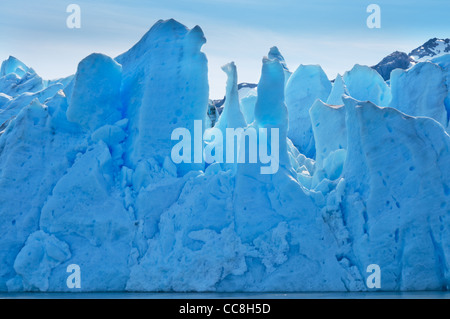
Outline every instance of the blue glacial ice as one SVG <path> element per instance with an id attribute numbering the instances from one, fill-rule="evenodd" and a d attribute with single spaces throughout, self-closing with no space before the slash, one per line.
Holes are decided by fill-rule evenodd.
<path id="1" fill-rule="evenodd" d="M 369 100 L 378 105 L 383 107 L 388 106 L 392 98 L 391 90 L 390 88 L 379 73 L 370 67 L 357 64 L 349 71 L 345 72 L 343 78 L 349 94 L 356 99 L 363 101 Z"/>
<path id="2" fill-rule="evenodd" d="M 447 126 L 447 111 L 445 105 L 445 100 L 448 93 L 448 89 L 446 83 L 446 71 L 438 65 L 430 62 L 422 62 L 405 71 L 400 69 L 394 70 L 391 75 L 391 79 L 392 99 L 390 105 L 395 108 L 410 115 L 419 116 L 424 116 L 435 119 L 445 127 Z"/>
<path id="3" fill-rule="evenodd" d="M 174 20 L 160 20 L 130 50 L 116 58 L 94 53 L 81 61 L 75 75 L 57 80 L 45 81 L 18 59 L 11 57 L 2 63 L 0 76 L 0 291 L 69 292 L 67 266 L 77 264 L 81 271 L 81 291 L 272 292 L 333 291 L 367 291 L 367 265 L 376 264 L 381 268 L 382 291 L 448 290 L 450 285 L 450 137 L 448 133 L 450 109 L 450 55 L 444 55 L 406 70 L 393 70 L 390 85 L 373 69 L 359 65 L 331 82 L 319 65 L 301 65 L 292 75 L 279 49 L 273 46 L 262 60 L 261 77 L 257 87 L 238 90 L 238 66 L 231 62 L 222 68 L 228 75 L 224 111 L 213 129 L 203 124 L 199 133 L 228 129 L 257 130 L 257 141 L 269 141 L 268 150 L 279 153 L 274 174 L 262 174 L 263 161 L 227 164 L 198 162 L 175 164 L 171 157 L 172 133 L 176 128 L 186 128 L 194 133 L 194 121 L 204 121 L 207 115 L 209 93 L 207 57 L 201 50 L 206 40 L 200 27 L 188 28 Z M 272 143 L 271 135 L 272 129 L 277 129 L 279 144 Z M 240 151 L 251 150 L 247 143 Z"/>
<path id="4" fill-rule="evenodd" d="M 301 153 L 309 157 L 314 157 L 315 153 L 314 139 L 309 114 L 309 110 L 314 102 L 318 99 L 326 101 L 332 90 L 332 85 L 325 73 L 319 65 L 300 65 L 289 79 L 286 85 L 286 95 L 285 99 L 289 113 L 289 125 L 288 136 Z"/>

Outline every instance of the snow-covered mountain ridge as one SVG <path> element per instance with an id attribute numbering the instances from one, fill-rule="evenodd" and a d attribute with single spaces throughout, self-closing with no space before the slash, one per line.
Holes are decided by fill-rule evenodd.
<path id="1" fill-rule="evenodd" d="M 384 58 L 376 65 L 372 67 L 379 72 L 385 80 L 389 80 L 391 73 L 394 69 L 407 69 L 417 63 L 431 60 L 450 53 L 450 39 L 442 39 L 434 38 L 429 40 L 422 45 L 413 50 L 408 54 L 402 52 L 396 51 Z"/>

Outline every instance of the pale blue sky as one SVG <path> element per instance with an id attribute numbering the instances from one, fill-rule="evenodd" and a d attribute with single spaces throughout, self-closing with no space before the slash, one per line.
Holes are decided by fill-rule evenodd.
<path id="1" fill-rule="evenodd" d="M 212 99 L 224 95 L 225 77 L 219 66 L 232 61 L 236 61 L 240 82 L 258 82 L 262 58 L 273 45 L 277 44 L 292 72 L 301 64 L 320 64 L 331 79 L 349 69 L 356 63 L 372 65 L 394 50 L 410 51 L 432 37 L 450 38 L 450 0 L 409 1 L 387 0 L 307 0 L 147 0 L 90 0 L 0 0 L 0 59 L 4 59 L 13 54 L 46 78 L 55 78 L 69 75 L 75 72 L 79 60 L 93 52 L 100 52 L 114 57 L 130 48 L 158 19 L 174 18 L 191 28 L 199 24 L 205 32 L 207 43 L 203 49 L 209 60 L 209 72 Z M 78 30 L 66 28 L 66 7 L 72 3 L 80 5 L 82 12 L 82 28 Z M 381 7 L 381 29 L 369 29 L 366 25 L 366 8 L 373 2 Z"/>

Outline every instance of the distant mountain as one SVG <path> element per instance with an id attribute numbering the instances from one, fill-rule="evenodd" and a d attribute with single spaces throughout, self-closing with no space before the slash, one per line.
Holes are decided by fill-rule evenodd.
<path id="1" fill-rule="evenodd" d="M 425 61 L 435 57 L 450 53 L 450 38 L 445 39 L 441 39 L 433 38 L 428 41 L 423 45 L 413 50 L 409 55 L 412 58 L 417 62 Z"/>
<path id="2" fill-rule="evenodd" d="M 414 61 L 409 55 L 403 52 L 396 51 L 382 59 L 383 60 L 373 67 L 372 68 L 379 72 L 385 81 L 389 80 L 391 71 L 398 68 L 405 69 L 409 68 Z"/>
<path id="3" fill-rule="evenodd" d="M 402 52 L 396 51 L 384 58 L 376 65 L 371 67 L 380 73 L 380 74 L 386 81 L 390 79 L 391 71 L 397 68 L 406 69 L 419 62 L 427 61 L 442 55 L 450 53 L 450 39 L 443 39 L 433 38 L 424 43 L 423 45 L 413 50 L 409 54 Z"/>
<path id="4" fill-rule="evenodd" d="M 238 90 L 240 90 L 244 88 L 247 88 L 252 89 L 257 87 L 257 84 L 249 83 L 245 83 L 246 82 L 242 83 L 239 83 L 238 86 Z"/>

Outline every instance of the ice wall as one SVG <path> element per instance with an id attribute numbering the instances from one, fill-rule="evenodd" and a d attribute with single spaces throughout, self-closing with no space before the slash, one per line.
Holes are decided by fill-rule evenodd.
<path id="1" fill-rule="evenodd" d="M 55 184 L 72 164 L 77 153 L 83 151 L 86 146 L 86 142 L 79 138 L 77 131 L 71 130 L 70 124 L 66 126 L 55 125 L 49 112 L 59 113 L 54 109 L 64 107 L 65 97 L 60 95 L 54 103 L 49 103 L 48 107 L 42 104 L 36 99 L 30 105 L 23 108 L 16 117 L 9 124 L 0 138 L 0 217 L 1 223 L 0 260 L 1 265 L 0 284 L 0 290 L 5 290 L 8 282 L 11 290 L 22 289 L 21 281 L 15 279 L 15 274 L 13 268 L 15 258 L 24 245 L 29 235 L 34 232 L 39 230 L 39 221 L 42 207 L 53 190 Z M 32 261 L 28 267 L 32 268 L 38 266 Z"/>
<path id="2" fill-rule="evenodd" d="M 391 75 L 392 100 L 390 106 L 395 108 L 409 115 L 431 117 L 446 127 L 448 119 L 445 105 L 445 101 L 448 91 L 445 71 L 439 65 L 428 62 L 417 63 L 414 67 L 406 71 L 399 69 L 394 70 Z"/>
<path id="3" fill-rule="evenodd" d="M 92 54 L 81 61 L 78 66 L 77 72 L 74 79 L 74 85 L 69 106 L 67 110 L 67 117 L 69 121 L 79 124 L 84 129 L 88 131 L 93 131 L 106 124 L 112 124 L 122 118 L 122 106 L 120 98 L 120 90 L 122 74 L 122 69 L 120 65 L 111 58 L 101 54 Z"/>
<path id="4" fill-rule="evenodd" d="M 449 252 L 448 214 L 449 194 L 448 184 L 450 171 L 444 167 L 448 166 L 450 140 L 448 135 L 438 123 L 429 118 L 416 118 L 407 116 L 392 108 L 380 108 L 369 102 L 358 102 L 347 98 L 345 105 L 347 112 L 348 152 L 343 174 L 346 195 L 342 202 L 342 219 L 348 230 L 348 239 L 351 243 L 352 251 L 356 256 L 355 263 L 362 272 L 368 261 L 378 264 L 382 268 L 387 290 L 438 290 L 448 286 L 449 280 L 447 269 Z"/>
<path id="5" fill-rule="evenodd" d="M 139 166 L 144 167 L 148 165 L 144 161 L 154 160 L 161 166 L 175 142 L 167 138 L 175 128 L 182 127 L 193 132 L 194 120 L 204 120 L 208 104 L 209 88 L 207 74 L 207 57 L 200 51 L 206 40 L 200 27 L 197 26 L 190 30 L 175 20 L 171 19 L 166 21 L 158 21 L 133 48 L 116 58 L 123 68 L 123 75 L 121 95 L 123 104 L 127 107 L 126 116 L 129 120 L 130 135 L 127 141 L 127 164 L 133 168 Z M 182 175 L 193 169 L 204 169 L 204 163 L 197 164 L 178 165 L 178 173 Z"/>
<path id="6" fill-rule="evenodd" d="M 296 71 L 292 75 L 289 79 L 286 85 L 286 103 L 289 113 L 289 127 L 288 136 L 301 153 L 313 159 L 315 153 L 314 139 L 309 114 L 309 110 L 315 101 L 319 99 L 326 101 L 331 91 L 332 86 L 326 75 L 320 66 L 316 65 L 300 65 Z"/>
<path id="7" fill-rule="evenodd" d="M 223 67 L 227 74 L 227 103 L 221 118 L 222 128 L 241 127 L 244 133 L 256 130 L 257 154 L 264 143 L 278 169 L 270 174 L 260 173 L 269 166 L 258 157 L 256 163 L 245 162 L 226 166 L 219 163 L 175 165 L 170 158 L 172 130 L 181 126 L 193 131 L 194 120 L 204 120 L 208 102 L 207 59 L 200 50 L 205 40 L 200 28 L 189 29 L 173 20 L 158 22 L 132 49 L 115 59 L 99 54 L 93 54 L 82 60 L 75 75 L 60 80 L 44 81 L 17 59 L 11 58 L 4 62 L 0 72 L 0 172 L 0 291 L 72 291 L 66 284 L 68 265 L 80 265 L 83 291 L 366 291 L 367 265 L 377 264 L 381 266 L 382 290 L 440 290 L 449 288 L 450 137 L 445 130 L 448 119 L 448 55 L 394 75 L 391 90 L 379 75 L 362 66 L 356 66 L 331 84 L 319 66 L 300 66 L 286 84 L 287 68 L 279 50 L 272 48 L 263 62 L 258 87 L 239 94 L 236 68 L 233 63 Z M 252 147 L 247 143 L 243 148 L 246 152 Z"/>
<path id="8" fill-rule="evenodd" d="M 343 77 L 339 74 L 338 74 L 333 84 L 332 90 L 326 102 L 327 104 L 332 105 L 342 105 L 344 104 L 342 98 L 343 95 L 349 95 L 348 91 L 344 82 Z"/>
<path id="9" fill-rule="evenodd" d="M 433 58 L 432 62 L 437 64 L 444 70 L 446 78 L 445 82 L 447 87 L 447 95 L 444 101 L 445 107 L 446 108 L 448 125 L 447 132 L 450 132 L 450 55 L 448 54 L 434 59 Z"/>
<path id="10" fill-rule="evenodd" d="M 379 73 L 370 67 L 357 64 L 349 71 L 345 72 L 343 79 L 346 85 L 349 95 L 358 100 L 363 101 L 370 101 L 375 104 L 381 106 L 389 106 L 392 97 L 390 89 Z"/>
<path id="11" fill-rule="evenodd" d="M 315 140 L 316 150 L 316 167 L 313 178 L 312 187 L 320 189 L 321 187 L 326 185 L 327 181 L 332 181 L 338 179 L 341 175 L 347 152 L 347 129 L 345 120 L 346 112 L 344 105 L 329 105 L 317 100 L 310 110 L 311 121 Z M 321 183 L 324 185 L 319 185 Z"/>

